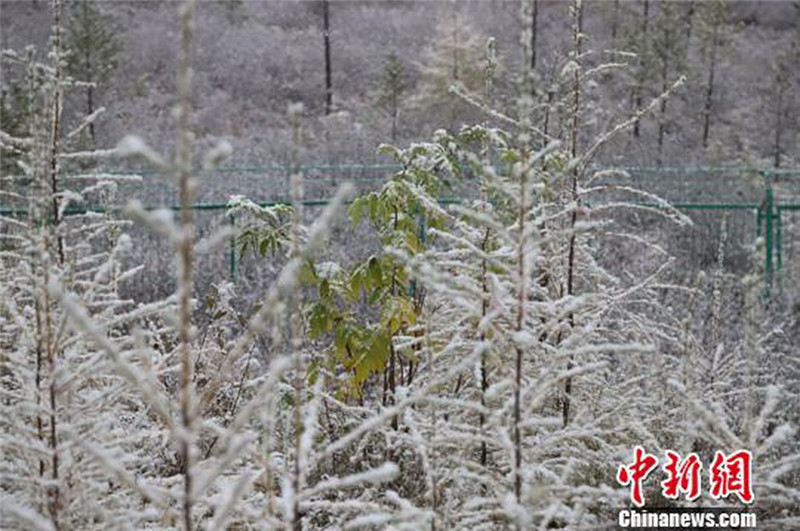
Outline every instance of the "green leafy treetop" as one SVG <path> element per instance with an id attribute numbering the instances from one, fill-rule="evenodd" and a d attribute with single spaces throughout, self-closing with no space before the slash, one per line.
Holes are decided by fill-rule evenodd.
<path id="1" fill-rule="evenodd" d="M 438 173 L 455 162 L 448 148 L 452 137 L 442 132 L 434 143 L 416 144 L 405 150 L 383 145 L 381 151 L 394 157 L 403 169 L 397 173 L 378 191 L 357 198 L 349 208 L 353 223 L 368 222 L 380 237 L 380 251 L 348 269 L 332 263 L 308 264 L 304 281 L 317 287 L 318 296 L 306 307 L 310 338 L 321 338 L 327 334 L 331 338 L 329 364 L 341 367 L 352 375 L 339 390 L 341 397 L 352 396 L 361 398 L 369 375 L 384 372 L 383 403 L 394 403 L 396 386 L 410 383 L 414 366 L 420 361 L 415 348 L 394 348 L 395 337 L 402 334 L 414 335 L 425 295 L 405 267 L 405 259 L 424 252 L 427 246 L 427 228 L 442 228 L 444 214 L 435 199 L 444 184 Z M 375 312 L 363 312 L 363 306 L 371 307 Z M 374 313 L 377 319 L 369 317 Z"/>

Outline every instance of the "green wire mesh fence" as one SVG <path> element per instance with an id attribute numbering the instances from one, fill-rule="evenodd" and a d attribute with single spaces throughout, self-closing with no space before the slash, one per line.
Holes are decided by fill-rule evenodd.
<path id="1" fill-rule="evenodd" d="M 800 217 L 800 169 L 770 169 L 740 166 L 690 166 L 684 167 L 634 167 L 594 168 L 602 183 L 611 190 L 638 189 L 663 199 L 692 218 L 696 229 L 685 234 L 675 247 L 692 255 L 692 259 L 713 263 L 720 236 L 721 218 L 725 219 L 728 241 L 733 243 L 729 261 L 747 261 L 744 256 L 757 240 L 760 244 L 765 285 L 769 289 L 790 264 L 792 278 L 800 278 L 798 256 Z M 203 181 L 193 209 L 200 213 L 226 212 L 228 199 L 234 195 L 244 195 L 262 206 L 288 203 L 289 176 L 297 172 L 304 174 L 304 206 L 323 207 L 341 182 L 350 181 L 360 193 L 375 190 L 393 173 L 400 170 L 400 165 L 367 164 L 289 166 L 275 165 L 219 167 L 211 171 L 198 170 L 197 175 Z M 67 207 L 65 215 L 112 212 L 119 213 L 127 200 L 136 198 L 149 209 L 179 209 L 176 191 L 168 174 L 150 169 L 130 170 L 91 171 L 66 176 L 66 181 L 96 177 L 99 173 L 117 177 L 117 201 L 114 205 Z M 467 182 L 455 185 L 443 202 L 450 203 L 472 197 L 474 191 Z M 234 280 L 239 266 L 235 248 L 231 245 L 226 258 L 228 275 Z M 233 216 L 225 215 L 214 221 L 206 220 L 200 224 L 204 233 L 224 222 L 236 225 Z M 0 205 L 0 215 L 20 215 L 25 213 L 24 205 Z M 661 209 L 664 205 L 645 196 L 633 200 L 643 206 Z M 141 176 L 140 180 L 126 180 L 125 176 Z M 612 192 L 604 200 L 613 200 L 615 196 Z"/>
<path id="2" fill-rule="evenodd" d="M 743 166 L 696 166 L 692 167 L 642 167 L 620 168 L 627 176 L 631 185 L 653 193 L 668 201 L 672 206 L 688 213 L 711 213 L 713 218 L 721 215 L 734 218 L 729 237 L 749 246 L 758 239 L 763 260 L 762 265 L 767 289 L 773 284 L 775 277 L 782 274 L 787 263 L 797 269 L 798 263 L 792 260 L 799 244 L 797 236 L 797 213 L 800 209 L 800 170 L 747 167 Z M 755 231 L 741 230 L 742 225 L 752 225 Z M 793 270 L 794 275 L 800 274 Z"/>

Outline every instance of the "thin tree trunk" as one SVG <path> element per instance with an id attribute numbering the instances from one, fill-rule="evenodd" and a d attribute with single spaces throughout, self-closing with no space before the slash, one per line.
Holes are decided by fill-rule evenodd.
<path id="1" fill-rule="evenodd" d="M 519 235 L 517 245 L 518 289 L 517 298 L 516 323 L 515 330 L 520 333 L 523 329 L 525 318 L 525 303 L 527 299 L 525 261 L 525 223 L 527 215 L 526 194 L 526 169 L 523 163 L 523 169 L 520 178 Z M 514 492 L 517 503 L 521 503 L 522 471 L 522 441 L 520 424 L 521 420 L 521 400 L 523 351 L 519 343 L 515 341 L 515 355 L 514 404 L 514 428 L 513 432 L 514 446 Z M 523 151 L 527 152 L 527 147 L 523 147 Z M 526 157 L 522 156 L 524 162 Z"/>
<path id="2" fill-rule="evenodd" d="M 193 362 L 191 339 L 192 317 L 191 313 L 193 242 L 191 163 L 191 141 L 190 120 L 191 98 L 191 52 L 194 0 L 188 0 L 180 7 L 180 15 L 182 31 L 178 76 L 179 108 L 177 138 L 177 175 L 181 208 L 180 219 L 180 240 L 178 244 L 179 282 L 178 329 L 181 366 L 179 383 L 180 393 L 180 413 L 183 432 L 180 438 L 180 450 L 183 466 L 183 486 L 182 515 L 185 531 L 193 530 L 192 517 L 193 501 L 192 497 L 193 475 L 192 477 L 194 414 L 192 400 L 192 384 Z"/>
<path id="3" fill-rule="evenodd" d="M 63 239 L 60 233 L 59 195 L 58 176 L 58 158 L 60 150 L 60 131 L 62 110 L 61 105 L 62 94 L 61 89 L 61 32 L 60 25 L 61 5 L 60 0 L 53 0 L 54 24 L 54 38 L 53 45 L 56 53 L 55 78 L 56 87 L 53 94 L 49 162 L 53 218 L 52 222 L 56 235 L 58 259 L 60 264 L 65 263 L 65 257 Z"/>
<path id="4" fill-rule="evenodd" d="M 781 122 L 782 114 L 782 103 L 784 88 L 783 86 L 778 86 L 778 93 L 776 109 L 776 120 L 774 142 L 774 167 L 779 169 L 781 160 L 781 130 L 782 126 Z"/>
<path id="5" fill-rule="evenodd" d="M 568 250 L 567 279 L 567 294 L 571 297 L 574 293 L 574 282 L 576 266 L 575 256 L 576 252 L 576 237 L 575 228 L 577 220 L 578 199 L 578 166 L 574 165 L 572 171 L 572 200 L 574 204 L 570 220 L 570 234 Z M 573 79 L 570 136 L 570 154 L 573 160 L 577 158 L 578 146 L 580 99 L 580 62 L 575 71 Z M 578 0 L 576 4 L 575 23 L 573 27 L 573 39 L 577 59 L 581 53 L 581 38 L 583 19 L 582 1 Z M 567 426 L 569 421 L 572 387 L 572 376 L 567 376 L 564 386 L 564 399 L 562 407 L 563 426 Z M 574 328 L 574 313 L 570 312 L 569 317 L 570 328 Z M 567 372 L 572 369 L 574 361 L 571 354 L 567 366 Z"/>
<path id="6" fill-rule="evenodd" d="M 47 505 L 53 527 L 56 531 L 60 531 L 61 491 L 59 481 L 60 456 L 59 456 L 57 410 L 57 345 L 55 344 L 52 317 L 53 310 L 48 292 L 50 264 L 46 263 L 44 267 L 43 303 L 45 334 L 44 351 L 48 369 L 49 385 L 48 389 L 49 401 L 49 448 L 51 452 L 51 485 L 47 487 Z M 53 0 L 54 30 L 53 45 L 55 65 L 55 87 L 52 95 L 51 128 L 49 160 L 50 180 L 52 199 L 52 225 L 56 238 L 58 266 L 63 266 L 65 259 L 63 239 L 60 233 L 60 222 L 58 192 L 58 158 L 60 150 L 61 100 L 61 0 Z M 45 228 L 45 247 L 49 249 L 48 232 Z"/>
<path id="7" fill-rule="evenodd" d="M 304 407 L 307 394 L 305 387 L 307 372 L 302 350 L 303 342 L 302 295 L 295 291 L 290 296 L 288 302 L 289 311 L 288 320 L 290 337 L 289 338 L 293 367 L 293 373 L 291 382 L 293 390 L 292 421 L 294 434 L 293 447 L 293 467 L 289 480 L 292 486 L 292 497 L 290 509 L 288 527 L 294 531 L 301 531 L 303 527 L 303 513 L 301 509 L 299 496 L 304 485 L 304 471 L 303 462 L 305 458 L 303 451 L 304 415 Z M 300 163 L 301 130 L 299 113 L 290 112 L 293 130 L 292 157 L 292 173 L 289 184 L 292 202 L 291 259 L 299 259 L 301 251 L 301 226 L 303 218 L 303 184 Z"/>
<path id="8" fill-rule="evenodd" d="M 649 0 L 644 0 L 643 7 L 642 33 L 641 38 L 641 45 L 639 55 L 639 70 L 637 73 L 637 80 L 634 90 L 635 112 L 637 112 L 642 108 L 642 104 L 644 77 L 644 67 L 642 55 L 642 51 L 646 49 L 647 45 L 649 16 Z M 640 135 L 640 121 L 638 118 L 634 121 L 633 128 L 633 136 L 637 139 Z"/>
<path id="9" fill-rule="evenodd" d="M 94 88 L 90 86 L 91 87 L 87 87 L 87 109 L 89 116 L 94 112 L 93 95 Z M 93 120 L 89 125 L 89 131 L 92 144 L 92 147 L 94 147 L 96 143 L 95 126 Z"/>
<path id="10" fill-rule="evenodd" d="M 329 115 L 332 111 L 333 103 L 332 74 L 331 65 L 330 32 L 329 0 L 322 0 L 323 20 L 323 36 L 324 44 L 325 66 L 325 116 Z"/>
<path id="11" fill-rule="evenodd" d="M 555 95 L 555 93 L 551 88 L 547 92 L 547 105 L 545 108 L 545 114 L 544 114 L 542 130 L 544 134 L 542 140 L 541 148 L 544 149 L 548 142 L 550 121 L 550 117 L 552 110 L 552 106 Z M 542 157 L 542 168 L 546 168 L 546 157 Z"/>
<path id="12" fill-rule="evenodd" d="M 59 457 L 57 411 L 57 383 L 56 379 L 57 349 L 54 339 L 54 334 L 52 318 L 53 309 L 49 296 L 47 286 L 50 280 L 49 275 L 49 264 L 45 268 L 43 292 L 45 319 L 45 352 L 49 375 L 48 397 L 49 401 L 49 448 L 51 452 L 51 485 L 46 489 L 48 509 L 54 529 L 60 530 L 61 492 L 59 481 L 59 472 L 60 464 Z"/>
<path id="13" fill-rule="evenodd" d="M 619 17 L 619 0 L 614 0 L 613 4 L 612 21 L 611 33 L 612 39 L 612 49 L 616 47 L 616 43 L 618 35 Z"/>
<path id="14" fill-rule="evenodd" d="M 514 448 L 514 461 L 512 470 L 514 483 L 514 493 L 517 504 L 521 504 L 522 490 L 522 462 L 521 399 L 523 379 L 523 348 L 518 338 L 525 325 L 525 307 L 527 300 L 526 243 L 526 224 L 528 212 L 527 199 L 527 175 L 530 170 L 528 163 L 530 143 L 526 139 L 521 146 L 519 185 L 518 234 L 516 245 L 516 312 L 514 328 L 516 336 L 512 341 L 515 350 L 513 397 L 513 419 L 512 436 Z M 528 116 L 530 109 L 521 102 L 519 112 L 520 116 Z M 518 521 L 515 528 L 520 529 L 521 525 Z"/>
<path id="15" fill-rule="evenodd" d="M 388 378 L 389 380 L 389 401 L 393 406 L 396 402 L 396 351 L 393 345 L 391 330 L 389 330 L 390 342 L 390 354 Z M 393 429 L 398 430 L 398 416 L 396 415 L 392 417 L 391 424 Z"/>
<path id="16" fill-rule="evenodd" d="M 431 509 L 430 527 L 430 531 L 436 531 L 436 520 L 438 504 L 439 499 L 437 493 L 438 489 L 438 485 L 436 473 L 437 450 L 435 446 L 431 444 L 431 440 L 435 438 L 437 425 L 435 405 L 431 404 L 428 407 L 430 427 L 426 439 L 427 444 L 430 449 L 431 470 L 430 475 L 429 489 L 430 493 L 429 501 Z M 429 340 L 431 336 L 425 335 L 426 342 L 427 364 L 429 368 L 433 367 L 433 349 Z M 433 379 L 433 374 L 430 370 L 427 375 L 427 385 L 429 385 Z M 425 331 L 429 330 L 429 326 L 426 322 Z"/>
<path id="17" fill-rule="evenodd" d="M 487 277 L 488 267 L 487 260 L 483 257 L 481 267 L 481 290 L 482 294 L 481 315 L 482 322 L 488 311 L 488 292 Z M 481 406 L 486 407 L 486 393 L 488 389 L 487 358 L 486 354 L 482 352 L 480 360 L 480 366 Z M 486 421 L 485 414 L 481 411 L 479 419 L 480 432 L 483 439 L 481 443 L 480 452 L 480 464 L 486 467 L 488 460 L 488 450 L 485 438 L 484 430 Z M 481 252 L 487 253 L 490 232 L 487 227 L 481 245 Z M 485 332 L 481 331 L 480 336 L 481 343 L 485 342 L 486 337 Z"/>
<path id="18" fill-rule="evenodd" d="M 685 17 L 685 21 L 686 31 L 685 36 L 687 58 L 690 47 L 691 37 L 693 27 L 693 23 L 694 15 L 696 7 L 696 2 L 693 0 L 691 0 Z"/>
<path id="19" fill-rule="evenodd" d="M 481 259 L 481 324 L 488 313 L 488 302 L 489 294 L 487 278 L 488 270 L 488 262 L 485 256 L 489 248 L 490 229 L 486 227 L 480 248 L 484 256 Z M 484 97 L 488 106 L 493 105 L 495 63 L 496 59 L 494 43 L 490 43 L 487 47 L 486 54 L 486 63 L 484 91 Z M 487 354 L 482 352 L 480 360 L 480 387 L 481 391 L 480 402 L 482 407 L 486 408 L 486 395 L 489 385 L 487 361 Z M 482 410 L 479 416 L 479 428 L 481 436 L 480 455 L 480 464 L 485 467 L 488 463 L 488 448 L 485 431 L 486 417 Z M 482 147 L 482 154 L 484 166 L 491 166 L 491 155 L 489 142 L 484 139 Z M 482 214 L 486 212 L 487 192 L 485 182 L 482 178 L 480 187 L 481 209 Z M 485 331 L 481 329 L 479 335 L 481 343 L 485 343 L 486 337 Z"/>
<path id="20" fill-rule="evenodd" d="M 94 88 L 91 84 L 87 88 L 87 114 L 91 115 L 94 111 L 93 94 Z M 92 83 L 93 80 L 91 74 L 91 57 L 87 50 L 85 57 L 85 65 L 88 76 L 87 82 Z M 89 123 L 89 131 L 92 144 L 94 148 L 96 139 L 95 134 L 94 122 Z"/>
<path id="21" fill-rule="evenodd" d="M 532 72 L 536 70 L 536 62 L 537 58 L 536 47 L 538 24 L 538 10 L 539 4 L 538 0 L 533 0 L 531 22 L 531 63 L 530 67 Z"/>
<path id="22" fill-rule="evenodd" d="M 453 1 L 452 6 L 453 10 L 452 43 L 453 41 L 452 58 L 452 78 L 454 82 L 458 82 L 461 76 L 459 60 L 459 26 L 458 21 L 459 14 L 457 2 Z M 450 130 L 455 132 L 458 112 L 458 104 L 454 97 L 450 106 Z"/>
<path id="23" fill-rule="evenodd" d="M 36 348 L 36 368 L 35 377 L 37 410 L 36 421 L 37 432 L 39 441 L 44 442 L 44 425 L 41 414 L 41 406 L 42 400 L 41 395 L 43 364 L 43 354 L 42 339 L 43 335 L 40 302 L 37 297 L 35 310 L 36 316 L 36 329 L 37 333 Z M 45 461 L 39 458 L 39 476 L 43 477 L 45 473 Z"/>
<path id="24" fill-rule="evenodd" d="M 657 165 L 661 165 L 662 161 L 663 144 L 665 132 L 665 119 L 667 108 L 668 98 L 661 97 L 658 130 L 658 138 L 657 143 L 658 147 L 657 158 Z M 665 94 L 668 88 L 668 84 L 670 49 L 666 45 L 663 54 L 662 61 L 661 78 L 662 82 L 661 93 Z M 671 38 L 668 24 L 664 24 L 664 39 L 665 43 L 669 43 Z"/>
<path id="25" fill-rule="evenodd" d="M 459 58 L 458 50 L 459 48 L 459 35 L 458 31 L 459 27 L 458 20 L 459 22 L 459 10 L 458 8 L 459 4 L 454 0 L 452 0 L 452 12 L 453 22 L 452 31 L 453 51 L 452 76 L 453 80 L 457 81 L 460 79 Z"/>
<path id="26" fill-rule="evenodd" d="M 707 86 L 704 110 L 704 121 L 702 143 L 704 148 L 708 148 L 708 141 L 710 130 L 710 120 L 712 108 L 716 63 L 716 59 L 719 37 L 719 24 L 714 27 L 710 57 L 708 81 Z"/>

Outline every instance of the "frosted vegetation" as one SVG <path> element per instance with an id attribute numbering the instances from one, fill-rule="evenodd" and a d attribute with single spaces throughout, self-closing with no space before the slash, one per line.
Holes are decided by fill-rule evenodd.
<path id="1" fill-rule="evenodd" d="M 69 92 L 85 90 L 88 82 L 69 76 L 61 1 L 53 0 L 54 22 L 48 52 L 4 51 L 3 61 L 24 73 L 27 121 L 13 132 L 0 132 L 4 156 L 1 202 L 14 207 L 0 217 L 0 332 L 3 459 L 0 480 L 2 529 L 596 529 L 613 524 L 629 493 L 615 482 L 616 470 L 639 444 L 656 454 L 697 451 L 707 463 L 715 450 L 752 450 L 754 485 L 762 529 L 800 528 L 799 355 L 797 312 L 765 297 L 758 241 L 753 242 L 746 273 L 733 281 L 723 268 L 728 227 L 723 217 L 715 265 L 682 283 L 669 249 L 629 216 L 640 216 L 660 230 L 686 230 L 694 221 L 651 192 L 617 184 L 612 170 L 596 170 L 595 159 L 609 143 L 661 109 L 685 81 L 671 78 L 659 94 L 599 129 L 589 90 L 601 77 L 628 67 L 591 48 L 582 26 L 582 2 L 570 6 L 571 27 L 558 80 L 542 107 L 525 67 L 517 72 L 518 94 L 512 109 L 498 110 L 495 87 L 499 69 L 493 40 L 482 41 L 481 53 L 469 59 L 468 83 L 449 87 L 434 74 L 428 87 L 457 118 L 467 109 L 477 117 L 471 125 L 443 129 L 410 145 L 381 147 L 402 169 L 371 193 L 343 183 L 323 210 L 304 209 L 304 177 L 296 171 L 289 183 L 290 204 L 264 207 L 242 195 L 230 196 L 227 213 L 239 221 L 199 237 L 192 204 L 204 185 L 203 177 L 236 149 L 224 141 L 197 157 L 192 130 L 192 48 L 195 30 L 193 1 L 180 6 L 174 153 L 163 152 L 145 138 L 126 136 L 112 149 L 87 149 L 93 123 L 106 109 L 90 109 L 74 128 L 63 120 Z M 150 210 L 131 200 L 120 215 L 111 208 L 66 214 L 71 205 L 116 205 L 115 191 L 136 179 L 99 170 L 123 158 L 171 174 L 180 210 Z M 175 292 L 156 301 L 125 290 L 148 265 L 130 232 L 145 228 L 171 250 Z M 208 285 L 197 282 L 206 256 L 224 251 L 233 239 L 239 258 L 273 273 L 250 294 L 221 276 Z M 334 230 L 369 236 L 372 254 L 341 260 L 327 247 Z M 291 105 L 287 115 L 299 151 L 302 107 Z M 652 505 L 681 505 L 661 497 L 656 481 L 645 492 Z M 532 61 L 528 29 L 520 37 L 524 66 Z M 453 187 L 468 191 L 457 204 L 439 200 Z M 735 296 L 738 315 L 729 320 L 725 308 Z M 703 506 L 734 504 L 705 497 Z M 520 15 L 528 21 L 530 4 L 523 2 Z"/>

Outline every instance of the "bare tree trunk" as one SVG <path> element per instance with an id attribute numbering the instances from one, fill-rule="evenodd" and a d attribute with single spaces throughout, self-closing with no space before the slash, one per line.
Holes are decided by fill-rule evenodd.
<path id="1" fill-rule="evenodd" d="M 41 395 L 43 364 L 43 352 L 42 339 L 43 335 L 40 302 L 37 297 L 35 306 L 36 328 L 37 335 L 36 338 L 36 367 L 35 376 L 37 412 L 36 417 L 36 425 L 38 438 L 40 442 L 44 443 L 44 425 L 41 413 L 41 406 L 42 400 Z M 45 459 L 39 458 L 39 476 L 43 477 L 45 473 Z"/>
<path id="2" fill-rule="evenodd" d="M 43 301 L 44 323 L 45 333 L 44 352 L 48 370 L 49 432 L 48 446 L 51 452 L 50 473 L 51 484 L 47 488 L 47 505 L 53 527 L 57 531 L 61 529 L 60 515 L 61 509 L 61 490 L 59 480 L 60 461 L 58 440 L 57 375 L 57 346 L 52 319 L 53 310 L 48 292 L 50 263 L 44 263 Z M 52 195 L 52 226 L 56 236 L 57 256 L 59 267 L 65 263 L 65 256 L 63 239 L 60 234 L 59 193 L 58 181 L 59 175 L 58 159 L 60 150 L 61 102 L 62 95 L 61 78 L 61 0 L 53 0 L 52 5 L 54 20 L 53 48 L 55 65 L 54 88 L 52 95 L 51 130 L 49 151 L 50 191 Z M 45 247 L 49 253 L 49 235 L 46 228 L 45 237 Z"/>
<path id="3" fill-rule="evenodd" d="M 61 103 L 62 96 L 61 87 L 61 30 L 60 26 L 61 6 L 60 0 L 53 0 L 52 8 L 54 15 L 54 36 L 53 45 L 56 53 L 55 78 L 56 87 L 53 93 L 51 125 L 50 151 L 49 156 L 51 193 L 52 197 L 53 226 L 56 233 L 57 248 L 59 264 L 63 264 L 65 259 L 63 239 L 59 229 L 60 221 L 59 207 L 58 158 L 60 150 L 60 138 L 61 116 L 62 112 Z"/>
<path id="4" fill-rule="evenodd" d="M 544 134 L 542 140 L 541 148 L 544 149 L 548 143 L 550 120 L 552 110 L 552 106 L 555 95 L 554 90 L 548 88 L 547 95 L 547 103 L 543 120 L 542 130 Z M 543 170 L 546 166 L 546 158 L 542 157 L 542 164 Z"/>
<path id="5" fill-rule="evenodd" d="M 481 320 L 483 320 L 487 314 L 488 310 L 488 288 L 487 281 L 488 265 L 487 260 L 483 257 L 481 265 L 481 292 L 482 296 L 481 313 Z M 482 352 L 480 362 L 480 371 L 481 403 L 482 408 L 486 406 L 486 393 L 489 388 L 488 379 L 487 355 Z M 486 467 L 488 460 L 488 451 L 484 431 L 486 419 L 482 410 L 479 417 L 479 422 L 480 432 L 483 438 L 480 449 L 480 464 Z M 488 249 L 488 243 L 490 232 L 487 227 L 481 245 L 481 252 L 486 253 Z M 486 338 L 485 332 L 481 331 L 480 336 L 481 342 L 485 342 Z M 482 189 L 483 200 L 485 201 L 485 193 Z"/>
<path id="6" fill-rule="evenodd" d="M 667 108 L 668 98 L 662 97 L 660 103 L 660 108 L 658 130 L 658 138 L 657 143 L 658 147 L 657 158 L 657 165 L 661 165 L 662 159 L 663 146 L 665 131 L 665 120 Z M 670 52 L 669 46 L 665 46 L 663 53 L 662 61 L 661 78 L 662 82 L 661 93 L 666 94 L 668 87 L 669 64 Z M 669 24 L 664 24 L 663 28 L 664 34 L 664 42 L 669 44 L 671 37 Z"/>
<path id="7" fill-rule="evenodd" d="M 95 88 L 90 84 L 87 88 L 87 114 L 90 115 L 94 112 L 93 93 Z M 87 73 L 89 73 L 89 79 L 85 80 L 89 83 L 92 83 L 93 80 L 91 76 L 91 57 L 87 50 L 85 57 L 85 65 Z M 92 147 L 94 147 L 96 142 L 94 122 L 89 123 L 89 132 L 92 143 Z"/>
<path id="8" fill-rule="evenodd" d="M 574 165 L 572 171 L 572 200 L 574 204 L 570 220 L 570 234 L 568 252 L 567 275 L 567 294 L 570 296 L 574 294 L 574 282 L 576 266 L 576 239 L 575 228 L 577 220 L 578 199 L 578 166 Z M 570 154 L 573 160 L 577 159 L 578 149 L 579 119 L 580 111 L 580 63 L 578 63 L 573 79 L 570 136 Z M 575 4 L 576 13 L 574 13 L 575 20 L 573 26 L 573 38 L 576 60 L 580 62 L 581 48 L 581 39 L 583 19 L 583 3 L 579 0 Z M 572 379 L 569 375 L 564 382 L 564 400 L 562 406 L 562 417 L 564 427 L 568 425 L 570 412 L 572 385 Z M 570 328 L 574 327 L 574 315 L 571 311 L 569 315 Z M 572 369 L 574 361 L 571 354 L 567 366 L 568 371 Z"/>
<path id="9" fill-rule="evenodd" d="M 779 169 L 781 160 L 781 130 L 782 126 L 781 122 L 782 114 L 782 102 L 784 90 L 783 86 L 779 84 L 776 109 L 776 120 L 774 142 L 774 167 Z"/>
<path id="10" fill-rule="evenodd" d="M 192 515 L 193 502 L 192 495 L 193 478 L 192 474 L 193 454 L 194 408 L 192 402 L 192 384 L 193 362 L 191 329 L 192 325 L 191 304 L 192 286 L 193 230 L 191 205 L 192 201 L 191 164 L 191 145 L 192 139 L 190 127 L 191 93 L 191 52 L 194 0 L 188 0 L 180 7 L 180 16 L 182 29 L 178 76 L 179 109 L 178 120 L 176 163 L 181 210 L 180 217 L 180 240 L 178 244 L 179 286 L 178 328 L 181 369 L 179 382 L 180 392 L 180 412 L 183 431 L 180 440 L 180 452 L 182 460 L 184 485 L 182 509 L 183 524 L 186 531 L 193 530 Z"/>
<path id="11" fill-rule="evenodd" d="M 452 53 L 452 78 L 455 82 L 459 81 L 461 77 L 461 73 L 459 53 L 459 4 L 454 0 L 452 2 L 452 16 L 454 22 L 452 26 L 452 40 L 453 44 Z M 450 114 L 449 129 L 455 132 L 458 112 L 458 105 L 454 97 L 449 106 Z"/>
<path id="12" fill-rule="evenodd" d="M 518 234 L 516 245 L 516 313 L 514 329 L 518 336 L 525 326 L 525 305 L 527 301 L 526 240 L 526 224 L 528 212 L 527 199 L 527 183 L 528 163 L 530 144 L 529 140 L 523 140 L 521 146 L 519 185 Z M 512 340 L 515 352 L 514 382 L 513 389 L 513 416 L 512 437 L 514 448 L 514 457 L 513 470 L 515 500 L 519 505 L 521 501 L 522 489 L 522 462 L 521 399 L 523 379 L 523 347 L 517 339 Z M 524 100 L 520 100 L 519 114 L 526 120 L 530 117 L 530 109 Z M 532 50 L 523 49 L 524 59 L 528 58 L 527 54 L 533 55 Z M 529 82 L 532 76 L 526 76 L 522 79 Z M 520 529 L 521 525 L 518 521 L 515 528 Z M 532 91 L 532 85 L 527 88 Z"/>
<path id="13" fill-rule="evenodd" d="M 389 403 L 393 405 L 396 403 L 396 351 L 393 345 L 391 330 L 389 331 L 390 341 L 390 355 L 388 376 L 389 394 Z M 392 417 L 391 424 L 393 429 L 398 430 L 398 416 L 396 415 Z"/>
<path id="14" fill-rule="evenodd" d="M 49 264 L 45 264 L 44 284 L 42 288 L 44 301 L 45 333 L 45 350 L 49 376 L 48 394 L 49 400 L 49 438 L 48 442 L 51 453 L 51 483 L 47 488 L 47 505 L 53 527 L 57 530 L 61 529 L 60 519 L 61 505 L 61 491 L 59 481 L 59 473 L 60 463 L 59 458 L 57 410 L 57 348 L 52 317 L 53 309 L 47 287 L 49 283 Z"/>
<path id="15" fill-rule="evenodd" d="M 484 255 L 481 260 L 481 324 L 488 313 L 489 301 L 489 294 L 487 277 L 488 273 L 488 262 L 485 256 L 489 249 L 490 229 L 486 227 L 481 243 L 481 251 Z M 484 92 L 484 98 L 488 106 L 493 106 L 494 84 L 494 77 L 496 65 L 496 51 L 494 42 L 490 41 L 487 47 Z M 482 352 L 480 360 L 480 387 L 481 391 L 480 402 L 482 407 L 486 407 L 486 393 L 489 387 L 487 359 L 487 354 Z M 485 432 L 486 416 L 482 410 L 479 416 L 479 428 L 482 439 L 480 447 L 480 464 L 485 467 L 488 462 L 488 449 Z M 484 140 L 482 148 L 482 156 L 485 166 L 491 166 L 490 141 Z M 487 192 L 485 183 L 483 179 L 480 186 L 481 212 L 486 213 Z M 481 329 L 479 333 L 480 340 L 483 344 L 486 339 L 485 331 Z"/>
<path id="16" fill-rule="evenodd" d="M 93 95 L 94 88 L 90 86 L 91 87 L 87 87 L 87 109 L 89 116 L 94 112 Z M 92 143 L 93 148 L 96 144 L 95 125 L 93 120 L 89 125 L 89 130 L 90 136 Z"/>
<path id="17" fill-rule="evenodd" d="M 536 67 L 537 54 L 536 53 L 536 47 L 538 24 L 538 10 L 539 4 L 538 0 L 533 0 L 531 22 L 531 40 L 530 44 L 531 50 L 531 72 L 535 71 Z"/>
<path id="18" fill-rule="evenodd" d="M 523 329 L 525 320 L 525 305 L 527 298 L 525 260 L 525 234 L 526 228 L 525 223 L 527 215 L 526 192 L 526 170 L 523 163 L 523 169 L 520 178 L 519 235 L 517 245 L 517 282 L 518 286 L 516 320 L 515 330 L 520 333 Z M 521 411 L 522 363 L 523 351 L 521 346 L 515 341 L 515 355 L 514 404 L 514 427 L 513 431 L 514 449 L 514 491 L 517 504 L 521 501 L 522 474 L 521 470 L 522 462 Z M 527 154 L 527 147 L 523 147 L 523 151 Z M 527 158 L 523 155 L 523 161 Z"/>
<path id="19" fill-rule="evenodd" d="M 618 35 L 619 17 L 619 0 L 614 0 L 613 4 L 611 33 L 612 39 L 612 48 L 615 48 Z"/>
<path id="20" fill-rule="evenodd" d="M 703 147 L 707 149 L 710 129 L 710 122 L 713 100 L 714 83 L 715 75 L 717 50 L 719 42 L 719 24 L 714 27 L 712 42 L 709 67 L 709 71 L 704 110 L 704 121 L 702 143 Z"/>
<path id="21" fill-rule="evenodd" d="M 644 80 L 644 66 L 640 50 L 639 61 L 639 70 L 637 76 L 636 84 L 634 88 L 635 94 L 634 93 L 635 111 L 637 112 L 642 108 L 642 96 Z M 645 49 L 647 45 L 649 16 L 649 0 L 644 0 L 643 7 L 643 14 L 641 38 L 641 46 Z M 638 118 L 634 121 L 633 128 L 633 135 L 636 139 L 640 136 L 640 121 Z"/>
<path id="22" fill-rule="evenodd" d="M 690 43 L 693 26 L 694 15 L 696 8 L 696 2 L 692 0 L 688 2 L 689 6 L 684 20 L 686 32 L 685 35 L 686 48 L 687 58 L 690 48 Z"/>
<path id="23" fill-rule="evenodd" d="M 322 0 L 323 20 L 323 36 L 324 44 L 325 66 L 325 115 L 329 115 L 332 111 L 333 101 L 331 63 L 330 32 L 329 0 Z"/>

